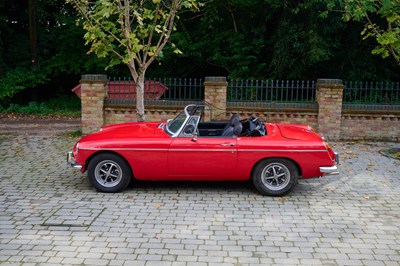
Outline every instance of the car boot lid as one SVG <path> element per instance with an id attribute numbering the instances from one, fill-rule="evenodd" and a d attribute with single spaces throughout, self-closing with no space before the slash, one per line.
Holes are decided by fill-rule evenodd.
<path id="1" fill-rule="evenodd" d="M 307 125 L 293 124 L 277 124 L 278 127 L 281 133 L 282 137 L 289 139 L 300 140 L 321 140 L 321 137 L 315 133 L 311 127 Z"/>

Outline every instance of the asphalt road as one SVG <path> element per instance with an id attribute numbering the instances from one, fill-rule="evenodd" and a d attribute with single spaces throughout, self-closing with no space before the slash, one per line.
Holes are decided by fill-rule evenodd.
<path id="1" fill-rule="evenodd" d="M 63 130 L 53 131 L 4 130 L 0 129 L 0 265 L 243 265 L 400 265 L 400 161 L 382 156 L 378 151 L 384 148 L 399 145 L 391 143 L 330 143 L 341 155 L 340 175 L 316 179 L 302 180 L 291 194 L 283 198 L 264 197 L 258 194 L 250 182 L 195 182 L 135 182 L 124 193 L 114 194 L 97 193 L 89 184 L 86 176 L 70 168 L 65 161 L 65 154 L 77 139 L 61 134 Z"/>

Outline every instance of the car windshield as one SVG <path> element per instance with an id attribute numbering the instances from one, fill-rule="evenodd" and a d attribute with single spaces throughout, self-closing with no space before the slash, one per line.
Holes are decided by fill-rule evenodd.
<path id="1" fill-rule="evenodd" d="M 166 126 L 166 130 L 168 134 L 173 135 L 178 134 L 185 123 L 185 122 L 189 117 L 190 116 L 190 112 L 192 111 L 194 106 L 187 106 L 184 110 L 177 115 L 174 119 L 169 121 Z"/>
<path id="2" fill-rule="evenodd" d="M 172 135 L 178 133 L 181 128 L 186 120 L 188 116 L 185 112 L 186 111 L 183 111 L 177 115 L 174 119 L 169 121 L 167 124 L 166 128 L 168 133 L 169 133 Z"/>

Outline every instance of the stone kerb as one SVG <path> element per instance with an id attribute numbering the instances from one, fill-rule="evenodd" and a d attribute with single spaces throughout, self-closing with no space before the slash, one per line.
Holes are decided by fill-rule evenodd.
<path id="1" fill-rule="evenodd" d="M 318 133 L 330 140 L 340 140 L 342 106 L 343 92 L 344 86 L 342 80 L 338 79 L 318 79 L 316 85 L 317 90 L 316 93 L 316 98 L 318 105 L 318 122 L 317 120 L 318 128 Z"/>
<path id="2" fill-rule="evenodd" d="M 228 83 L 225 77 L 205 77 L 204 88 L 205 92 L 204 99 L 205 103 L 211 105 L 212 111 L 209 117 L 205 117 L 206 121 L 213 120 L 218 117 L 221 117 L 221 113 L 225 119 L 227 107 L 227 96 L 226 98 L 227 92 Z"/>
<path id="3" fill-rule="evenodd" d="M 108 80 L 106 75 L 82 75 L 80 82 L 81 84 L 81 107 L 82 129 L 82 133 L 86 135 L 99 130 L 104 124 L 104 99 L 106 98 L 107 92 L 106 87 Z"/>

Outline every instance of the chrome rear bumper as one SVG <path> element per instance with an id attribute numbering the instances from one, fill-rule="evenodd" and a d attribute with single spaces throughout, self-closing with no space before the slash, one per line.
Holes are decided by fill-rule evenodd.
<path id="1" fill-rule="evenodd" d="M 339 172 L 337 166 L 328 166 L 326 167 L 320 167 L 320 172 L 324 174 L 325 175 L 335 175 L 339 174 Z M 336 164 L 339 164 L 339 154 L 335 152 L 335 160 Z"/>
<path id="2" fill-rule="evenodd" d="M 334 175 L 339 174 L 339 172 L 337 166 L 331 166 L 329 167 L 320 167 L 320 172 L 324 174 L 325 175 Z"/>
<path id="3" fill-rule="evenodd" d="M 67 160 L 68 164 L 69 164 L 74 168 L 80 170 L 82 169 L 82 165 L 80 165 L 75 162 L 75 157 L 74 159 L 73 152 L 71 151 L 67 153 Z"/>

